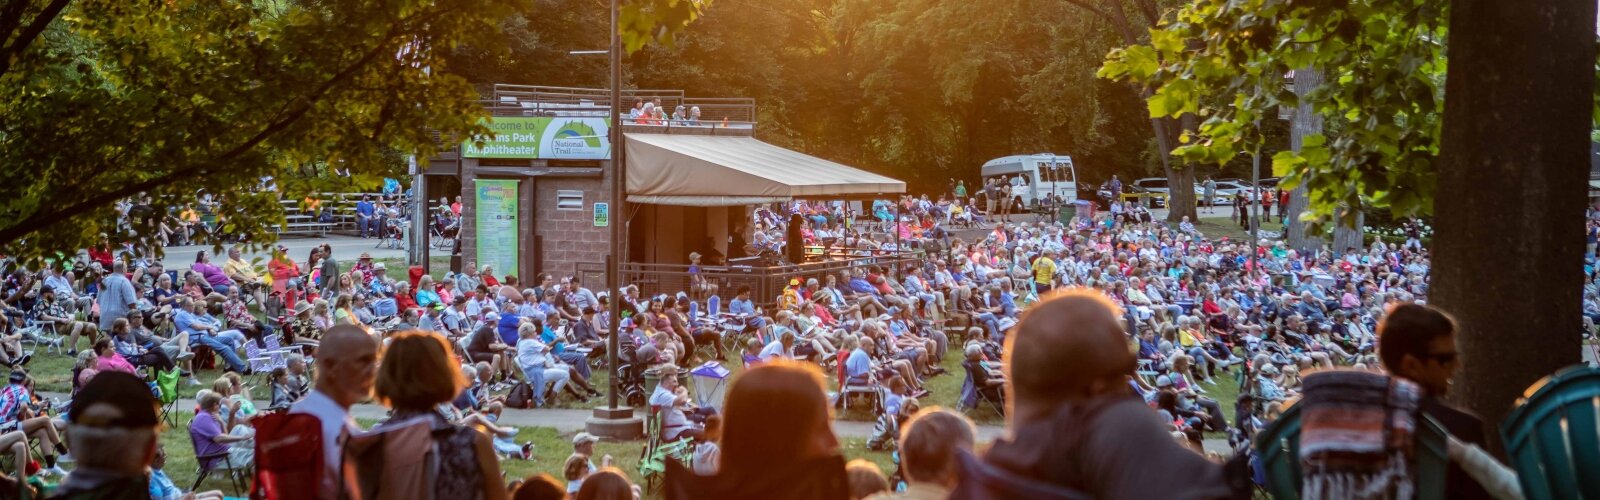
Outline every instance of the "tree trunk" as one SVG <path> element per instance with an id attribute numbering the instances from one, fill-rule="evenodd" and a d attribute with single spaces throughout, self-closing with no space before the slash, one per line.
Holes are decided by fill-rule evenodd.
<path id="1" fill-rule="evenodd" d="M 1173 165 L 1170 152 L 1176 147 L 1181 130 L 1192 129 L 1195 125 L 1193 116 L 1184 116 L 1181 121 L 1168 118 L 1151 118 L 1151 124 L 1164 176 L 1168 179 L 1169 195 L 1167 200 L 1168 222 L 1178 223 L 1186 215 L 1193 221 L 1198 221 L 1193 190 L 1194 182 L 1193 169 Z M 1103 0 L 1097 3 L 1092 3 L 1086 0 L 1066 0 L 1071 3 L 1091 11 L 1107 19 L 1122 38 L 1127 46 L 1141 43 L 1141 35 L 1147 28 L 1135 29 L 1125 10 L 1127 6 L 1123 0 Z M 1146 0 L 1139 0 L 1134 6 L 1145 19 L 1149 26 L 1154 26 L 1159 16 L 1156 3 Z M 1143 101 L 1153 95 L 1150 89 L 1144 88 L 1139 90 Z"/>
<path id="2" fill-rule="evenodd" d="M 1322 84 L 1324 80 L 1322 72 L 1317 68 L 1308 68 L 1295 69 L 1292 85 L 1294 92 L 1299 99 L 1298 105 L 1293 114 L 1291 121 L 1290 137 L 1292 150 L 1298 154 L 1301 150 L 1304 139 L 1307 135 L 1323 133 L 1323 118 L 1315 112 L 1307 97 L 1311 91 Z M 1291 191 L 1288 205 L 1282 208 L 1285 212 L 1285 235 L 1289 246 L 1302 254 L 1314 251 L 1322 246 L 1323 240 L 1315 234 L 1308 234 L 1306 224 L 1299 221 L 1299 215 L 1309 207 L 1309 201 L 1306 186 L 1307 182 L 1303 181 Z"/>
<path id="3" fill-rule="evenodd" d="M 1180 222 L 1185 216 L 1191 221 L 1199 221 L 1196 206 L 1197 197 L 1195 193 L 1195 168 L 1188 165 L 1171 165 L 1171 150 L 1176 147 L 1177 140 L 1183 131 L 1196 129 L 1195 115 L 1185 114 L 1177 120 L 1167 119 L 1165 129 L 1168 147 L 1163 149 L 1162 154 L 1164 168 L 1168 181 L 1169 197 L 1167 206 L 1168 212 L 1167 221 L 1174 223 Z"/>
<path id="4" fill-rule="evenodd" d="M 1342 222 L 1334 228 L 1332 247 L 1336 253 L 1342 253 L 1349 249 L 1354 248 L 1358 251 L 1364 247 L 1363 229 L 1364 225 L 1364 213 L 1358 210 L 1355 214 L 1353 225 L 1347 225 Z"/>
<path id="5" fill-rule="evenodd" d="M 1311 92 L 1324 83 L 1324 75 L 1320 69 L 1308 67 L 1294 70 L 1293 91 L 1300 99 L 1291 121 L 1291 147 L 1296 153 L 1300 153 L 1305 136 L 1324 133 L 1323 118 L 1315 112 L 1314 108 L 1307 98 Z M 1308 224 L 1299 221 L 1299 215 L 1310 206 L 1306 187 L 1307 179 L 1291 191 L 1289 203 L 1284 209 L 1289 216 L 1285 218 L 1285 234 L 1289 246 L 1302 253 L 1312 252 L 1321 248 L 1325 242 L 1321 235 L 1308 233 Z M 1364 214 L 1358 212 L 1353 224 L 1338 223 L 1334 228 L 1332 250 L 1336 253 L 1340 253 L 1351 247 L 1358 248 L 1363 247 Z"/>
<path id="6" fill-rule="evenodd" d="M 1594 83 L 1596 3 L 1592 0 L 1461 0 L 1451 4 L 1445 108 L 1438 167 L 1431 302 L 1456 316 L 1462 367 L 1452 399 L 1484 418 L 1491 427 L 1499 424 L 1523 390 L 1538 379 L 1580 359 L 1584 211 Z M 1488 432 L 1493 450 L 1500 447 L 1497 433 Z"/>
<path id="7" fill-rule="evenodd" d="M 1175 148 L 1176 139 L 1179 134 L 1176 121 L 1165 118 L 1153 118 L 1151 121 L 1157 147 L 1157 155 L 1161 162 L 1163 174 L 1168 180 L 1168 196 L 1166 203 L 1168 211 L 1167 222 L 1179 223 L 1184 216 L 1188 216 L 1190 221 L 1198 221 L 1193 193 L 1193 175 L 1192 170 L 1181 165 L 1174 167 L 1170 152 Z M 1180 177 L 1187 175 L 1186 190 L 1179 190 Z M 1144 97 L 1148 98 L 1150 93 L 1146 89 Z M 1187 192 L 1187 197 L 1179 196 Z"/>

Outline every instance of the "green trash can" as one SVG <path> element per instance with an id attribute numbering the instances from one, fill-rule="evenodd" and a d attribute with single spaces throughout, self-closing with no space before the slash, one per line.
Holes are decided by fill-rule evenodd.
<path id="1" fill-rule="evenodd" d="M 1077 210 L 1075 204 L 1063 204 L 1058 210 L 1058 221 L 1064 225 L 1068 224 L 1076 214 Z"/>
<path id="2" fill-rule="evenodd" d="M 645 390 L 647 398 L 655 392 L 660 380 L 659 372 L 653 368 L 645 371 L 644 375 L 645 381 Z M 680 387 L 688 387 L 689 379 L 689 372 L 680 368 L 678 375 L 677 373 L 678 382 Z"/>

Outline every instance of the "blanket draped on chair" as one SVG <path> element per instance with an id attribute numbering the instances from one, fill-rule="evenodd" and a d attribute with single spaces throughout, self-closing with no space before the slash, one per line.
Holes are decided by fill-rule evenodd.
<path id="1" fill-rule="evenodd" d="M 1412 498 L 1414 493 L 1411 465 L 1421 389 L 1412 382 L 1375 373 L 1339 370 L 1309 374 L 1303 380 L 1302 423 L 1299 452 L 1302 463 L 1302 497 L 1311 500 L 1327 499 Z"/>

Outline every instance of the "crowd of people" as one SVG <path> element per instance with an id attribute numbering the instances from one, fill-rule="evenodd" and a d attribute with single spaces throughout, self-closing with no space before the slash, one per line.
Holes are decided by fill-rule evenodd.
<path id="1" fill-rule="evenodd" d="M 236 246 L 219 266 L 205 250 L 182 273 L 106 245 L 77 259 L 5 273 L 0 362 L 14 368 L 0 403 L 0 451 L 46 461 L 38 471 L 4 480 L 45 485 L 70 449 L 78 464 L 56 492 L 70 494 L 138 484 L 163 500 L 185 494 L 160 471 L 164 453 L 154 437 L 163 401 L 173 397 L 161 381 L 187 378 L 196 408 L 180 410 L 202 467 L 230 470 L 256 467 L 260 440 L 273 438 L 277 415 L 308 415 L 318 422 L 320 497 L 406 486 L 478 498 L 632 498 L 640 492 L 607 458 L 593 458 L 595 437 L 580 433 L 559 473 L 504 482 L 499 461 L 530 458 L 531 450 L 501 418 L 506 410 L 586 402 L 599 395 L 590 380 L 603 365 L 607 336 L 619 335 L 620 361 L 661 381 L 640 404 L 660 426 L 651 440 L 686 443 L 689 457 L 666 462 L 666 498 L 864 498 L 874 494 L 912 498 L 1145 497 L 1182 492 L 1195 498 L 1246 495 L 1252 482 L 1247 442 L 1303 393 L 1305 376 L 1329 368 L 1385 372 L 1423 387 L 1423 409 L 1448 426 L 1463 450 L 1482 441 L 1483 424 L 1438 402 L 1458 364 L 1449 316 L 1426 305 L 1430 254 L 1417 243 L 1299 252 L 1277 242 L 1258 245 L 1207 237 L 1194 228 L 1109 211 L 1060 222 L 1012 222 L 959 197 L 909 197 L 872 204 L 872 215 L 859 221 L 844 203 L 798 202 L 753 209 L 748 252 L 792 255 L 802 244 L 867 256 L 901 251 L 916 258 L 796 278 L 775 298 L 701 277 L 680 293 L 645 296 L 633 285 L 616 298 L 587 289 L 578 278 L 542 274 L 527 282 L 471 262 L 437 280 L 418 269 L 396 276 L 364 254 L 346 267 L 323 245 L 299 262 L 278 245 L 263 267 L 246 261 Z M 875 426 L 869 449 L 897 452 L 899 469 L 884 472 L 867 462 L 845 463 L 829 422 L 853 398 L 867 398 Z M 30 345 L 74 357 L 71 403 L 60 408 L 32 390 Z M 741 369 L 722 404 L 702 407 L 678 381 L 680 372 L 731 357 Z M 1474 498 L 1503 491 L 1504 470 L 1452 473 L 1452 491 Z M 1007 436 L 981 451 L 968 411 L 987 406 L 1005 414 Z M 390 463 L 399 444 L 367 444 L 377 435 L 436 457 L 421 481 Z M 370 399 L 390 408 L 389 417 L 367 430 L 350 417 L 350 408 Z M 1227 435 L 1235 450 L 1232 462 L 1202 446 L 1207 433 Z M 931 394 L 928 381 L 943 375 L 963 378 L 960 394 Z M 270 392 L 252 396 L 244 379 L 260 372 Z M 208 385 L 197 378 L 215 356 L 223 374 Z M 132 451 L 104 452 L 108 439 L 129 440 Z M 728 306 L 720 316 L 698 315 L 723 298 Z M 1213 397 L 1225 385 L 1239 388 L 1232 402 Z M 98 450 L 92 464 L 79 449 Z"/>

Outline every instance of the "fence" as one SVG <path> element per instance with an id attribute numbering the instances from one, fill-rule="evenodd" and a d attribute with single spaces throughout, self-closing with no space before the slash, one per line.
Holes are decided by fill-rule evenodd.
<path id="1" fill-rule="evenodd" d="M 719 287 L 719 295 L 730 298 L 741 286 L 749 286 L 755 302 L 770 306 L 793 278 L 803 280 L 815 278 L 824 283 L 827 275 L 841 275 L 840 287 L 854 270 L 880 266 L 886 270 L 916 262 L 916 254 L 908 252 L 894 254 L 827 260 L 796 265 L 769 266 L 765 267 L 739 265 L 727 266 L 700 266 L 700 275 Z M 687 265 L 667 264 L 625 263 L 622 269 L 623 284 L 639 286 L 642 295 L 671 294 L 690 289 L 691 274 Z"/>

